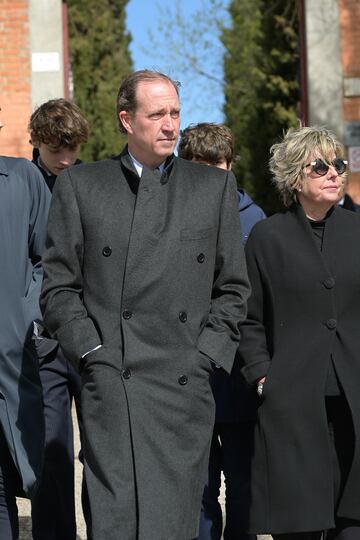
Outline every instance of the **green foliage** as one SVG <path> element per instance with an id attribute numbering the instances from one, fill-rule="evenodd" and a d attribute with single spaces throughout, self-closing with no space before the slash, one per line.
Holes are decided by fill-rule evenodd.
<path id="1" fill-rule="evenodd" d="M 298 0 L 232 0 L 229 5 L 230 25 L 222 30 L 222 41 L 225 48 L 224 67 L 225 91 L 225 121 L 234 133 L 237 153 L 241 156 L 234 169 L 239 184 L 245 188 L 264 209 L 269 215 L 282 207 L 279 198 L 271 184 L 268 168 L 269 152 L 271 145 L 279 139 L 287 128 L 297 124 L 297 111 L 299 96 Z"/>
<path id="2" fill-rule="evenodd" d="M 91 125 L 91 133 L 88 144 L 83 145 L 81 156 L 86 162 L 105 158 L 118 153 L 125 141 L 124 136 L 120 135 L 117 129 L 116 104 L 116 97 L 121 80 L 132 70 L 132 63 L 128 47 L 131 38 L 125 29 L 125 7 L 128 0 L 68 0 L 69 38 L 70 59 L 74 86 L 74 100 L 81 109 Z"/>

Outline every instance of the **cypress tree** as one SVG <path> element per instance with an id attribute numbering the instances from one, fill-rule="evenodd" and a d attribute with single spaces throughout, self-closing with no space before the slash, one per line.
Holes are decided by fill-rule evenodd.
<path id="1" fill-rule="evenodd" d="M 125 27 L 125 14 L 126 0 L 68 0 L 69 40 L 69 51 L 74 90 L 74 100 L 81 109 L 91 125 L 91 133 L 88 144 L 83 145 L 81 156 L 86 162 L 105 158 L 118 153 L 125 141 L 124 136 L 120 135 L 117 128 L 116 107 L 116 97 L 121 80 L 132 70 L 132 63 L 129 50 L 129 45 L 131 38 Z"/>
<path id="2" fill-rule="evenodd" d="M 277 194 L 271 185 L 268 164 L 270 146 L 279 139 L 288 127 L 296 125 L 299 96 L 298 0 L 289 0 L 285 2 L 278 0 L 232 0 L 229 5 L 230 25 L 223 29 L 222 40 L 225 47 L 224 68 L 225 92 L 225 122 L 232 130 L 235 136 L 236 152 L 241 156 L 233 169 L 238 181 L 270 215 L 282 206 Z"/>

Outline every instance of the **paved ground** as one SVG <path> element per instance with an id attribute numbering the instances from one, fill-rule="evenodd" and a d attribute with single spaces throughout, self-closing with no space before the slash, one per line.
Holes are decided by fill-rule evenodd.
<path id="1" fill-rule="evenodd" d="M 85 526 L 81 510 L 80 495 L 80 491 L 82 472 L 82 466 L 78 459 L 76 459 L 75 466 L 76 499 L 77 521 L 78 536 L 76 540 L 86 540 Z M 29 501 L 22 499 L 18 499 L 20 530 L 20 535 L 19 540 L 32 540 L 31 529 L 30 506 Z M 75 455 L 78 456 L 79 446 L 79 438 L 77 429 L 75 429 L 76 434 L 75 441 Z M 271 536 L 259 536 L 257 540 L 271 540 Z M 76 421 L 74 417 L 74 424 L 76 427 Z M 121 540 L 121 534 L 118 539 Z"/>

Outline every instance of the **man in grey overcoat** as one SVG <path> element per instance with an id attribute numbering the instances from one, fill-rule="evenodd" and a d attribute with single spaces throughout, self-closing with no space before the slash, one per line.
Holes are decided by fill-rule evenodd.
<path id="1" fill-rule="evenodd" d="M 45 247 L 46 223 L 50 199 L 45 182 L 34 165 L 25 159 L 8 157 L 0 157 L 0 243 L 1 249 L 0 272 L 0 443 L 0 538 L 5 540 L 18 539 L 18 520 L 16 502 L 16 495 L 32 497 L 41 472 L 44 437 L 44 429 L 41 388 L 38 369 L 38 361 L 32 345 L 33 321 L 41 317 L 39 302 L 42 277 L 41 255 Z"/>
<path id="2" fill-rule="evenodd" d="M 161 73 L 144 70 L 133 73 L 123 81 L 119 91 L 117 104 L 120 129 L 128 135 L 128 145 L 118 157 L 69 169 L 61 173 L 54 190 L 49 220 L 47 249 L 44 259 L 44 281 L 41 303 L 47 328 L 82 374 L 85 473 L 90 497 L 94 540 L 189 540 L 197 535 L 201 499 L 214 420 L 214 402 L 208 378 L 213 369 L 231 370 L 239 338 L 238 323 L 245 318 L 249 288 L 239 228 L 235 181 L 231 173 L 176 158 L 173 153 L 178 138 L 180 119 L 178 84 Z"/>

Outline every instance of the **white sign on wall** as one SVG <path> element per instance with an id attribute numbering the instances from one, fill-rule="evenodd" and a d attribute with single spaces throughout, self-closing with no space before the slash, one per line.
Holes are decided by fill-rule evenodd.
<path id="1" fill-rule="evenodd" d="M 357 147 L 349 147 L 348 151 L 349 161 L 349 167 L 351 172 L 360 172 L 360 146 L 355 146 Z"/>
<path id="2" fill-rule="evenodd" d="M 60 69 L 60 56 L 58 52 L 46 52 L 42 53 L 32 53 L 32 72 L 58 72 Z"/>

